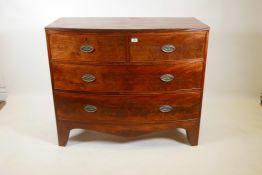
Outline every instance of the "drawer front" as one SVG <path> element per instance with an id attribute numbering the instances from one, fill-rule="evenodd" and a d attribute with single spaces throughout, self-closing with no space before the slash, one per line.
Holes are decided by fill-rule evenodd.
<path id="1" fill-rule="evenodd" d="M 55 100 L 56 112 L 59 120 L 84 121 L 88 122 L 91 121 L 115 123 L 122 123 L 129 124 L 126 122 L 133 122 L 140 123 L 168 121 L 183 119 L 199 118 L 200 102 L 200 93 L 174 94 L 146 95 L 138 96 L 140 95 L 94 95 L 75 93 L 70 93 L 54 92 Z"/>
<path id="2" fill-rule="evenodd" d="M 201 88 L 202 72 L 203 66 L 203 62 L 200 61 L 196 62 L 185 62 L 180 64 L 168 65 L 128 65 L 130 66 L 118 65 L 105 66 L 99 65 L 80 65 L 68 64 L 52 63 L 53 80 L 54 88 L 64 90 L 87 91 L 106 91 L 110 92 L 123 91 L 174 91 L 180 89 L 186 89 Z"/>
<path id="3" fill-rule="evenodd" d="M 91 34 L 65 34 L 61 33 L 57 34 L 50 34 L 49 38 L 50 46 L 50 55 L 51 59 L 64 60 L 75 61 L 98 62 L 125 62 L 126 55 L 126 51 L 125 47 L 126 43 L 126 37 L 120 34 L 118 35 L 101 34 L 97 35 Z"/>
<path id="4" fill-rule="evenodd" d="M 180 59 L 199 59 L 199 58 L 203 59 L 204 55 L 205 41 L 206 35 L 206 31 L 195 31 L 191 32 L 174 32 L 170 34 L 135 34 L 131 35 L 130 41 L 130 52 L 131 62 L 151 62 L 174 61 Z"/>

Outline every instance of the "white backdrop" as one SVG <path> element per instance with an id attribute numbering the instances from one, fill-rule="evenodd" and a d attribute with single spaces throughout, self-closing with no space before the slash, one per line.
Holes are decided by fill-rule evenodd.
<path id="1" fill-rule="evenodd" d="M 119 16 L 128 17 L 150 17 L 158 16 L 165 17 L 186 17 L 190 16 L 195 17 L 208 24 L 211 28 L 208 55 L 207 70 L 205 87 L 206 95 L 213 95 L 230 94 L 256 96 L 258 97 L 260 89 L 262 89 L 262 24 L 261 20 L 262 12 L 262 0 L 256 0 L 164 0 L 76 0 L 4 0 L 0 0 L 0 67 L 4 73 L 7 87 L 10 95 L 43 94 L 41 95 L 51 94 L 51 87 L 49 73 L 44 27 L 51 22 L 60 17 L 74 16 L 109 17 Z"/>

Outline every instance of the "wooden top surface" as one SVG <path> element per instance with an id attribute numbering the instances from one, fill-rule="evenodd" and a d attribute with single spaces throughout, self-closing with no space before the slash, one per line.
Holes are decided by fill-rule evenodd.
<path id="1" fill-rule="evenodd" d="M 129 18 L 125 17 L 68 17 L 66 18 L 60 18 L 49 25 L 44 29 L 49 30 L 72 30 L 95 31 L 99 30 L 104 31 L 124 31 L 147 30 L 163 30 L 167 31 L 178 30 L 209 30 L 209 27 L 195 18 L 188 17 L 188 18 L 161 17 L 142 17 L 144 18 L 133 17 Z"/>

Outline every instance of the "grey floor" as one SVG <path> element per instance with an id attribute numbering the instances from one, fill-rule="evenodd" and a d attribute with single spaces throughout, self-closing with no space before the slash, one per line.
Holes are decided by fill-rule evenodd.
<path id="1" fill-rule="evenodd" d="M 201 175 L 209 174 L 216 175 L 262 175 L 262 107 L 258 104 L 258 99 L 247 97 L 216 97 L 204 99 L 199 146 L 195 147 L 189 146 L 185 137 L 185 133 L 183 129 L 164 131 L 147 135 L 133 139 L 127 139 L 115 136 L 77 129 L 72 131 L 70 137 L 67 147 L 58 147 L 52 101 L 51 96 L 9 96 L 7 102 L 0 111 L 0 175 L 57 175 L 61 174 L 66 175 L 73 175 L 71 174 L 84 175 L 112 175 L 172 175 L 176 174 L 183 175 L 190 175 L 188 174 Z"/>

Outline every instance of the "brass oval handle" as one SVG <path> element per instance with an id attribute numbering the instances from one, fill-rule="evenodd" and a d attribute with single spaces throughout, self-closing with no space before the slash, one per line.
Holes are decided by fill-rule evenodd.
<path id="1" fill-rule="evenodd" d="M 86 53 L 90 53 L 94 51 L 94 47 L 90 45 L 81 45 L 80 48 L 81 51 Z"/>
<path id="2" fill-rule="evenodd" d="M 85 111 L 88 112 L 96 112 L 97 111 L 97 107 L 92 105 L 86 105 L 84 108 Z"/>
<path id="3" fill-rule="evenodd" d="M 174 78 L 175 77 L 171 74 L 162 74 L 164 75 L 160 76 L 161 81 L 166 82 L 171 82 Z"/>
<path id="4" fill-rule="evenodd" d="M 170 44 L 165 44 L 167 45 L 163 45 L 161 48 L 162 51 L 166 53 L 170 53 L 175 51 L 176 49 L 176 47 L 174 45 Z"/>
<path id="5" fill-rule="evenodd" d="M 159 109 L 161 113 L 162 112 L 164 113 L 171 112 L 173 109 L 173 107 L 169 105 L 161 105 Z"/>
<path id="6" fill-rule="evenodd" d="M 96 80 L 96 77 L 94 75 L 90 74 L 86 74 L 81 77 L 83 81 L 88 82 L 92 82 Z"/>

